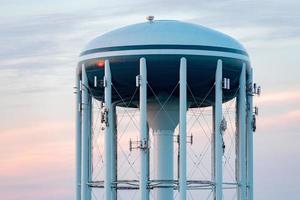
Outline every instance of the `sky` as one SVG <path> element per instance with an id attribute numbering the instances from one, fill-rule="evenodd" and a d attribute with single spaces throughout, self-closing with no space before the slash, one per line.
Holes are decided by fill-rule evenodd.
<path id="1" fill-rule="evenodd" d="M 255 175 L 255 200 L 274 199 L 300 199 L 300 92 L 300 11 L 300 0 L 262 0 L 240 1 L 230 0 L 216 1 L 189 0 L 183 1 L 172 0 L 116 1 L 76 0 L 72 1 L 62 0 L 29 0 L 25 1 L 15 0 L 0 0 L 0 95 L 0 199 L 13 200 L 27 199 L 36 200 L 61 200 L 74 199 L 75 107 L 74 85 L 76 64 L 81 49 L 93 38 L 115 28 L 135 23 L 144 22 L 147 15 L 154 15 L 156 19 L 174 19 L 204 25 L 230 35 L 240 41 L 248 51 L 254 71 L 254 78 L 262 87 L 262 95 L 255 99 L 255 105 L 259 106 L 258 127 L 254 137 L 255 159 L 254 167 Z"/>

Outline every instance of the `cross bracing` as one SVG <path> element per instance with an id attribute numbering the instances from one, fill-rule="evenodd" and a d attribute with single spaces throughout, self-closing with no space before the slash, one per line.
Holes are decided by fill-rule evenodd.
<path id="1" fill-rule="evenodd" d="M 140 137 L 141 113 L 138 102 L 134 98 L 139 92 L 139 85 L 130 97 L 123 97 L 116 87 L 111 82 L 111 88 L 118 96 L 119 100 L 112 103 L 112 107 L 107 108 L 107 102 L 94 99 L 89 92 L 89 85 L 82 80 L 81 91 L 85 100 L 80 105 L 79 111 L 85 113 L 81 118 L 85 127 L 90 124 L 90 135 L 86 140 L 85 148 L 89 151 L 82 154 L 88 163 L 87 183 L 85 185 L 88 189 L 85 193 L 92 199 L 107 199 L 105 188 L 107 189 L 107 172 L 105 148 L 108 133 L 112 136 L 110 141 L 113 158 L 111 161 L 112 173 L 109 186 L 113 192 L 111 194 L 114 199 L 140 199 L 139 193 L 141 189 L 141 155 L 140 151 L 148 152 L 148 168 L 146 186 L 147 195 L 149 199 L 156 199 L 156 192 L 171 188 L 173 199 L 182 199 L 181 186 L 181 145 L 180 132 L 177 119 L 170 111 L 169 104 L 174 102 L 173 95 L 179 89 L 180 81 L 174 85 L 172 90 L 162 98 L 161 94 L 157 94 L 150 84 L 146 82 L 146 87 L 153 97 L 150 101 L 157 106 L 154 114 L 147 120 L 152 121 L 163 115 L 175 129 L 172 133 L 172 162 L 168 163 L 172 172 L 171 178 L 165 179 L 157 178 L 157 153 L 155 153 L 157 132 L 147 125 L 148 139 L 144 140 Z M 186 173 L 185 188 L 187 192 L 185 198 L 190 199 L 196 199 L 200 196 L 209 199 L 215 199 L 218 187 L 221 191 L 221 199 L 236 199 L 243 200 L 249 187 L 245 176 L 247 167 L 242 164 L 246 158 L 241 159 L 248 147 L 241 146 L 241 142 L 247 142 L 247 137 L 244 130 L 249 127 L 249 121 L 246 128 L 241 126 L 242 121 L 246 122 L 246 118 L 241 118 L 241 112 L 247 107 L 247 115 L 243 112 L 243 116 L 252 117 L 252 110 L 241 103 L 241 99 L 246 103 L 246 96 L 250 93 L 241 92 L 241 87 L 237 88 L 234 95 L 239 98 L 234 98 L 230 101 L 222 103 L 222 92 L 221 96 L 221 110 L 216 107 L 207 107 L 201 106 L 207 97 L 215 93 L 219 87 L 220 83 L 212 83 L 205 94 L 201 99 L 195 97 L 194 93 L 187 80 L 186 89 L 193 101 L 187 103 L 195 105 L 186 112 Z M 221 178 L 216 173 L 216 165 L 221 166 L 218 170 L 222 172 L 221 182 L 216 182 L 216 177 Z M 221 145 L 220 154 L 216 153 L 215 144 L 217 137 Z M 220 126 L 216 126 L 216 111 L 222 114 L 218 122 Z M 220 156 L 220 162 L 216 164 L 216 156 Z M 247 83 L 241 74 L 241 80 Z M 216 128 L 221 131 L 216 133 Z M 107 132 L 109 126 L 111 132 Z M 89 109 L 91 114 L 87 113 Z"/>

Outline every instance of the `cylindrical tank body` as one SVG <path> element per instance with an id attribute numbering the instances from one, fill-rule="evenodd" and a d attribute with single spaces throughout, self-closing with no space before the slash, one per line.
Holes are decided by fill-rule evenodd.
<path id="1" fill-rule="evenodd" d="M 107 33 L 92 40 L 85 48 L 80 55 L 78 67 L 84 63 L 90 86 L 97 85 L 99 87 L 90 87 L 90 91 L 94 98 L 104 101 L 104 90 L 101 86 L 104 74 L 104 61 L 109 59 L 113 87 L 112 92 L 112 102 L 120 106 L 138 107 L 139 95 L 136 91 L 136 77 L 139 73 L 140 58 L 145 58 L 147 63 L 147 101 L 148 123 L 154 134 L 155 163 L 154 177 L 158 180 L 173 180 L 173 134 L 179 119 L 179 86 L 178 88 L 180 60 L 183 56 L 187 62 L 187 106 L 192 107 L 202 107 L 214 105 L 215 93 L 211 92 L 207 95 L 209 89 L 214 85 L 217 61 L 222 58 L 223 77 L 230 79 L 230 89 L 223 91 L 223 103 L 236 96 L 236 90 L 239 86 L 239 79 L 243 63 L 247 63 L 245 67 L 250 68 L 248 56 L 242 45 L 232 38 L 219 32 L 194 24 L 171 20 L 150 20 L 152 21 L 127 26 Z M 173 188 L 167 187 L 165 188 L 157 188 L 155 194 L 157 200 L 171 200 L 173 196 Z M 170 98 L 161 110 L 161 104 L 166 98 Z M 81 68 L 79 67 L 77 72 L 81 74 Z"/>

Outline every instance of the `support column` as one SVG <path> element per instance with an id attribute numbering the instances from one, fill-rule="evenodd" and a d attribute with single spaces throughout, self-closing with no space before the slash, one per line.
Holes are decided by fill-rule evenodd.
<path id="1" fill-rule="evenodd" d="M 180 142 L 179 140 L 180 146 L 179 152 L 180 157 L 179 178 L 179 185 L 180 199 L 182 200 L 186 200 L 187 175 L 186 170 L 187 165 L 186 162 L 186 132 L 186 120 L 187 100 L 186 88 L 187 82 L 187 63 L 186 58 L 181 58 L 180 63 L 180 87 L 179 116 L 179 126 L 180 130 L 179 132 Z"/>
<path id="2" fill-rule="evenodd" d="M 116 103 L 113 103 L 112 108 L 112 128 L 113 140 L 112 145 L 113 143 L 112 151 L 113 149 L 112 158 L 113 165 L 112 176 L 112 182 L 115 183 L 117 182 L 117 170 L 118 166 L 117 157 L 117 122 L 117 118 Z M 113 200 L 117 200 L 117 190 L 116 188 L 117 184 L 113 184 L 112 193 L 112 198 Z"/>
<path id="3" fill-rule="evenodd" d="M 215 146 L 214 153 L 214 167 L 213 172 L 214 170 L 213 176 L 215 184 L 214 197 L 215 200 L 222 200 L 222 184 L 223 180 L 222 167 L 223 167 L 222 160 L 223 156 L 222 141 L 221 120 L 222 122 L 222 60 L 218 60 L 215 78 L 215 104 L 213 109 L 214 113 L 214 148 Z"/>
<path id="4" fill-rule="evenodd" d="M 140 81 L 139 85 L 140 89 L 140 98 L 139 102 L 140 112 L 140 142 L 141 140 L 140 156 L 141 160 L 140 161 L 140 178 L 139 183 L 140 199 L 143 200 L 148 200 L 149 198 L 149 191 L 147 187 L 148 186 L 149 174 L 149 163 L 148 158 L 149 158 L 148 154 L 149 154 L 148 144 L 149 140 L 148 138 L 147 117 L 147 76 L 146 59 L 141 57 L 140 62 Z"/>
<path id="5" fill-rule="evenodd" d="M 239 85 L 239 92 L 237 100 L 237 116 L 238 128 L 238 146 L 237 167 L 238 165 L 237 172 L 238 178 L 237 180 L 239 184 L 238 195 L 238 199 L 241 200 L 246 200 L 246 183 L 247 185 L 246 178 L 247 174 L 246 155 L 246 71 L 246 67 L 244 63 L 242 69 L 240 76 Z"/>
<path id="6" fill-rule="evenodd" d="M 92 128 L 93 124 L 92 123 L 93 117 L 92 112 L 93 108 L 92 101 L 92 97 L 93 96 L 89 95 L 89 105 L 88 120 L 89 118 L 88 125 L 89 129 L 88 142 L 89 140 L 88 147 L 88 153 L 89 155 L 88 160 L 89 158 L 88 164 L 89 168 L 88 173 L 88 182 L 90 182 L 92 181 L 93 165 L 93 151 L 92 147 L 93 139 Z M 92 188 L 89 188 L 90 192 L 89 193 L 89 199 L 91 199 L 91 193 Z"/>
<path id="7" fill-rule="evenodd" d="M 111 77 L 111 72 L 109 62 L 109 60 L 105 60 L 105 70 L 104 83 L 105 87 L 104 92 L 105 111 L 107 116 L 106 121 L 105 134 L 104 132 L 105 138 L 105 150 L 104 148 L 105 154 L 104 162 L 105 164 L 105 178 L 104 182 L 105 194 L 105 200 L 113 200 L 114 194 L 112 186 L 113 178 L 113 170 L 114 172 L 113 159 L 114 155 L 113 154 L 114 150 L 113 149 L 114 136 L 113 131 L 113 116 L 112 97 L 112 93 L 111 88 L 112 84 Z"/>
<path id="8" fill-rule="evenodd" d="M 89 89 L 88 80 L 86 72 L 84 65 L 82 67 L 82 156 L 82 161 L 81 182 L 81 200 L 90 200 L 90 189 L 88 185 L 89 180 L 90 168 L 89 170 L 90 162 L 89 155 L 90 157 L 89 148 L 89 139 L 91 135 L 91 128 L 90 124 L 91 108 L 90 104 L 91 100 L 91 97 L 89 93 Z"/>
<path id="9" fill-rule="evenodd" d="M 81 149 L 81 141 L 82 143 L 81 136 L 82 138 L 81 129 L 82 128 L 81 125 L 82 121 L 81 116 L 82 118 L 81 105 L 81 81 L 79 75 L 80 74 L 76 72 L 76 200 L 81 200 Z"/>
<path id="10" fill-rule="evenodd" d="M 247 194 L 247 200 L 253 200 L 253 131 L 252 127 L 253 113 L 253 100 L 252 91 L 248 91 L 247 98 L 247 183 L 248 187 Z M 252 89 L 253 81 L 253 71 L 251 67 L 248 72 L 247 86 Z"/>

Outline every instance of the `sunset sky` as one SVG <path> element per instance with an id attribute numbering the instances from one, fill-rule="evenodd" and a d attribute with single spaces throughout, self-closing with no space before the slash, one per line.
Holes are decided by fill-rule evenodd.
<path id="1" fill-rule="evenodd" d="M 300 199 L 300 47 L 300 0 L 253 0 L 249 1 L 243 0 L 204 1 L 200 0 L 179 1 L 175 0 L 130 1 L 76 0 L 72 1 L 62 0 L 18 0 L 0 0 L 0 122 L 0 198 L 4 200 L 70 200 L 74 198 L 75 111 L 75 97 L 73 93 L 76 65 L 80 51 L 89 40 L 103 33 L 116 28 L 134 23 L 144 22 L 147 15 L 154 15 L 156 19 L 174 19 L 204 25 L 230 35 L 240 41 L 248 51 L 254 71 L 254 78 L 262 87 L 262 96 L 254 99 L 259 108 L 258 127 L 254 137 L 255 158 L 255 200 L 267 200 Z"/>

